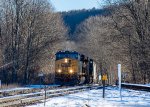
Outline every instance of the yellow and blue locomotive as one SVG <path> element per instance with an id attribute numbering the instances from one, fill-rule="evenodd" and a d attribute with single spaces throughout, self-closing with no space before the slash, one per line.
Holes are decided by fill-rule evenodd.
<path id="1" fill-rule="evenodd" d="M 93 73 L 94 75 L 93 71 L 94 71 L 93 65 L 93 61 L 94 60 L 90 59 L 84 55 L 78 54 L 80 53 L 73 51 L 75 52 L 69 51 L 60 51 L 56 53 L 55 70 L 55 83 L 61 85 L 72 85 L 83 84 L 87 84 L 92 83 L 93 79 Z"/>

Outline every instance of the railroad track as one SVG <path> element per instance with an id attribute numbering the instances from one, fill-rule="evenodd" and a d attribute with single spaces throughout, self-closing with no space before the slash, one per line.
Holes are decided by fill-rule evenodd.
<path id="1" fill-rule="evenodd" d="M 123 83 L 120 85 L 124 88 L 126 88 L 136 90 L 146 91 L 150 92 L 150 86 L 139 84 L 135 84 L 127 83 Z"/>
<path id="2" fill-rule="evenodd" d="M 77 86 L 75 87 L 64 88 L 60 89 L 50 90 L 44 89 L 46 90 L 42 90 L 38 92 L 33 93 L 33 92 L 26 94 L 20 94 L 13 96 L 9 96 L 1 98 L 0 99 L 0 107 L 18 107 L 28 105 L 35 103 L 38 103 L 42 101 L 40 100 L 44 100 L 50 98 L 59 96 L 63 96 L 65 95 L 79 92 L 93 89 L 97 89 L 101 87 L 99 86 Z"/>
<path id="3" fill-rule="evenodd" d="M 5 97 L 12 96 L 20 94 L 25 94 L 38 92 L 43 89 L 44 89 L 44 87 L 41 87 L 37 88 L 16 88 L 18 89 L 14 88 L 16 89 L 4 90 L 0 90 L 0 98 Z M 54 85 L 56 86 L 47 86 L 47 89 L 51 90 L 49 89 L 55 89 L 59 87 L 59 85 Z"/>

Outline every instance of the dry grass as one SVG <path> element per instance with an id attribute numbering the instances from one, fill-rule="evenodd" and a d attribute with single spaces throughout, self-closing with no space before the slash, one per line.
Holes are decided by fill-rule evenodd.
<path id="1" fill-rule="evenodd" d="M 2 84 L 0 88 L 1 89 L 6 89 L 19 87 L 21 86 L 17 84 L 7 84 L 9 85 L 5 84 Z"/>

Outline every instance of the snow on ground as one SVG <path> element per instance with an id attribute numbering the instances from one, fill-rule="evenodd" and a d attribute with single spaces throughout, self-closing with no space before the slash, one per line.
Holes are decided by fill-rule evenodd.
<path id="1" fill-rule="evenodd" d="M 19 88 L 14 88 L 4 89 L 0 89 L 0 92 L 6 92 L 13 91 L 17 91 L 22 90 L 29 89 L 31 88 L 23 87 L 17 87 Z"/>
<path id="2" fill-rule="evenodd" d="M 120 95 L 118 88 L 107 87 L 105 91 L 106 93 L 105 98 L 102 98 L 102 89 L 94 90 L 90 90 L 78 93 L 68 95 L 59 97 L 56 97 L 48 99 L 47 100 L 45 107 L 150 107 L 150 92 L 140 91 L 130 90 L 126 89 L 122 89 L 122 101 L 121 99 L 119 95 Z M 44 103 L 40 103 L 35 105 L 27 106 L 28 107 L 44 107 Z"/>
<path id="3" fill-rule="evenodd" d="M 146 85 L 150 86 L 150 83 L 146 84 Z"/>
<path id="4" fill-rule="evenodd" d="M 45 86 L 48 87 L 57 87 L 61 85 L 52 84 L 48 84 L 50 85 L 28 85 L 25 87 L 34 88 L 44 88 Z"/>
<path id="5" fill-rule="evenodd" d="M 125 85 L 135 86 L 148 87 L 150 87 L 150 84 L 138 84 L 126 83 L 121 83 Z"/>
<path id="6" fill-rule="evenodd" d="M 28 89 L 32 89 L 35 88 L 33 89 L 38 88 L 44 88 L 45 86 L 46 85 L 26 85 L 27 86 L 15 88 L 1 89 L 0 88 L 0 92 L 6 92 L 15 91 L 19 91 Z M 57 87 L 61 85 L 49 84 L 51 85 L 47 85 L 46 86 L 47 87 Z"/>

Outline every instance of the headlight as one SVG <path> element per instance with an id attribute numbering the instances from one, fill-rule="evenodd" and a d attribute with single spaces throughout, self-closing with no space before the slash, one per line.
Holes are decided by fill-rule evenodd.
<path id="1" fill-rule="evenodd" d="M 61 73 L 62 72 L 60 68 L 58 71 L 58 73 Z"/>
<path id="2" fill-rule="evenodd" d="M 71 70 L 68 71 L 72 74 L 73 72 L 72 68 Z"/>
<path id="3" fill-rule="evenodd" d="M 65 59 L 65 63 L 68 63 L 68 59 L 66 57 Z"/>

